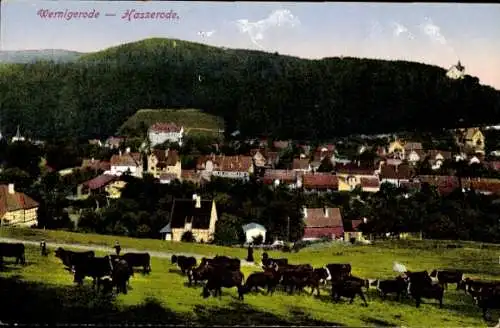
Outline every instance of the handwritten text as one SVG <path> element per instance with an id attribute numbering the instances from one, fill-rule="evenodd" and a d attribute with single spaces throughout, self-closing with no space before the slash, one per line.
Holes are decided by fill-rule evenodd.
<path id="1" fill-rule="evenodd" d="M 134 20 L 144 20 L 148 19 L 153 20 L 151 19 L 164 20 L 176 20 L 180 19 L 178 14 L 172 10 L 168 11 L 152 12 L 141 12 L 134 9 L 127 9 L 121 17 L 121 19 L 129 21 Z"/>
<path id="2" fill-rule="evenodd" d="M 100 12 L 95 9 L 84 11 L 76 11 L 67 9 L 63 10 L 58 10 L 54 11 L 47 9 L 40 9 L 36 12 L 38 16 L 43 19 L 60 19 L 68 21 L 74 19 L 96 19 L 100 17 Z"/>

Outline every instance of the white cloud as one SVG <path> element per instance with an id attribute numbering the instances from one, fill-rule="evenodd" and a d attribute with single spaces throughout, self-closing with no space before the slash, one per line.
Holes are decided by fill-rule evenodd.
<path id="1" fill-rule="evenodd" d="M 200 31 L 196 34 L 199 34 L 197 35 L 203 38 L 209 38 L 217 31 L 213 30 L 210 30 L 212 31 Z"/>
<path id="2" fill-rule="evenodd" d="M 397 22 L 393 22 L 392 25 L 393 35 L 397 37 L 404 36 L 405 36 L 409 39 L 412 40 L 414 39 L 414 35 L 408 30 L 408 28 L 401 24 Z"/>
<path id="3" fill-rule="evenodd" d="M 421 31 L 426 35 L 433 41 L 439 43 L 443 45 L 447 45 L 447 39 L 442 35 L 440 27 L 434 24 L 430 18 L 426 18 L 424 24 L 423 22 L 420 26 Z"/>
<path id="4" fill-rule="evenodd" d="M 260 48 L 263 49 L 265 48 L 258 42 L 264 40 L 266 32 L 273 29 L 282 28 L 293 28 L 301 24 L 299 19 L 290 12 L 290 10 L 284 9 L 279 9 L 272 12 L 267 18 L 260 20 L 252 22 L 247 19 L 240 19 L 235 22 L 240 32 L 248 35 L 252 43 L 253 43 Z"/>

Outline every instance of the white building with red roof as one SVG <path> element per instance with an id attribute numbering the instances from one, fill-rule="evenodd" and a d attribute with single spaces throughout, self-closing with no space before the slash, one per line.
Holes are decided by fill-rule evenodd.
<path id="1" fill-rule="evenodd" d="M 156 145 L 162 144 L 166 142 L 177 143 L 181 146 L 183 141 L 184 128 L 173 123 L 156 123 L 149 127 L 148 135 L 151 147 L 153 147 Z"/>

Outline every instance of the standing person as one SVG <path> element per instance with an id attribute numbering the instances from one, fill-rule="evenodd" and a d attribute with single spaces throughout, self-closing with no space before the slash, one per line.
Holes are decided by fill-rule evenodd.
<path id="1" fill-rule="evenodd" d="M 121 247 L 118 241 L 115 241 L 115 244 L 113 248 L 115 249 L 117 256 L 119 256 L 121 251 Z"/>
<path id="2" fill-rule="evenodd" d="M 250 262 L 254 262 L 253 253 L 253 249 L 251 245 L 249 245 L 248 248 L 248 252 L 246 261 Z"/>
<path id="3" fill-rule="evenodd" d="M 46 244 L 45 240 L 42 240 L 40 244 L 41 254 L 42 256 L 46 256 L 48 255 L 47 253 Z"/>

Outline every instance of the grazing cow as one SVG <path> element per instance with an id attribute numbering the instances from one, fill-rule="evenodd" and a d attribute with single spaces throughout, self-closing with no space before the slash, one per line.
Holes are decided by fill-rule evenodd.
<path id="1" fill-rule="evenodd" d="M 204 298 L 210 297 L 210 291 L 214 291 L 214 297 L 218 296 L 221 297 L 222 293 L 222 287 L 227 288 L 231 288 L 236 287 L 238 290 L 238 298 L 243 301 L 245 289 L 243 285 L 244 274 L 240 271 L 234 271 L 228 270 L 223 267 L 213 267 L 214 269 L 209 272 L 207 282 L 203 288 L 202 294 Z"/>
<path id="2" fill-rule="evenodd" d="M 273 258 L 268 258 L 266 259 L 262 259 L 262 265 L 263 269 L 269 268 L 273 266 L 275 264 L 281 267 L 281 266 L 285 266 L 288 265 L 288 259 L 284 258 L 272 259 Z"/>
<path id="3" fill-rule="evenodd" d="M 410 295 L 415 299 L 417 308 L 420 306 L 422 298 L 435 299 L 439 301 L 439 307 L 442 308 L 443 304 L 444 289 L 441 285 L 437 284 L 432 284 L 431 278 L 426 270 L 421 272 L 406 272 L 409 280 L 408 289 Z"/>
<path id="4" fill-rule="evenodd" d="M 24 265 L 26 264 L 25 257 L 25 248 L 24 244 L 20 243 L 6 243 L 2 242 L 1 244 L 0 242 L 0 258 L 2 258 L 2 263 L 3 261 L 3 257 L 14 257 L 16 260 L 16 264 L 20 264 Z"/>
<path id="5" fill-rule="evenodd" d="M 180 255 L 179 256 L 173 255 L 172 256 L 171 260 L 172 264 L 176 264 L 177 263 L 179 268 L 181 269 L 182 274 L 185 274 L 195 267 L 197 263 L 196 258 L 192 257 L 188 257 Z"/>
<path id="6" fill-rule="evenodd" d="M 329 277 L 328 272 L 325 268 L 316 268 L 308 275 L 304 282 L 305 286 L 307 286 L 311 288 L 311 296 L 314 292 L 314 290 L 317 290 L 317 296 L 320 296 L 320 285 L 322 282 L 326 282 L 328 277 Z"/>
<path id="7" fill-rule="evenodd" d="M 351 275 L 351 272 L 352 268 L 350 264 L 328 264 L 324 267 L 329 270 L 328 271 L 330 274 L 330 279 L 328 279 L 332 281 L 337 281 L 343 279 L 343 278 Z"/>
<path id="8" fill-rule="evenodd" d="M 86 277 L 91 277 L 93 280 L 93 287 L 95 288 L 100 278 L 101 279 L 106 276 L 112 276 L 113 270 L 113 260 L 108 256 L 104 257 L 98 257 L 86 258 L 76 264 L 75 267 L 74 282 L 80 285 L 83 284 L 83 279 Z M 96 287 L 99 288 L 99 285 Z"/>
<path id="9" fill-rule="evenodd" d="M 396 277 L 395 279 L 387 280 L 376 280 L 371 283 L 372 286 L 375 286 L 381 297 L 385 299 L 387 294 L 396 294 L 396 300 L 400 299 L 401 295 L 407 294 L 408 284 L 406 280 L 401 277 Z"/>
<path id="10" fill-rule="evenodd" d="M 60 259 L 61 259 L 62 263 L 71 271 L 75 271 L 74 270 L 75 265 L 81 262 L 86 260 L 86 259 L 95 257 L 95 255 L 94 251 L 77 252 L 63 249 L 64 248 L 58 247 L 55 252 L 55 256 Z"/>
<path id="11" fill-rule="evenodd" d="M 474 298 L 476 304 L 482 309 L 483 315 L 483 320 L 487 320 L 488 309 L 500 309 L 500 288 L 496 287 L 484 287 L 479 290 Z"/>
<path id="12" fill-rule="evenodd" d="M 479 292 L 481 288 L 486 287 L 493 287 L 500 286 L 500 281 L 494 281 L 478 280 L 469 278 L 465 278 L 463 282 L 460 285 L 460 289 L 462 289 L 472 295 L 475 292 Z"/>
<path id="13" fill-rule="evenodd" d="M 280 278 L 279 274 L 276 269 L 271 269 L 264 272 L 255 272 L 249 275 L 245 282 L 244 289 L 245 293 L 249 292 L 253 290 L 257 291 L 261 288 L 267 287 L 267 294 L 273 294 L 277 285 L 278 285 Z"/>
<path id="14" fill-rule="evenodd" d="M 127 287 L 131 274 L 131 268 L 128 262 L 123 258 L 113 261 L 112 266 L 112 283 L 116 286 L 117 294 L 121 292 L 124 294 L 127 294 Z"/>
<path id="15" fill-rule="evenodd" d="M 147 253 L 126 253 L 122 255 L 121 254 L 120 258 L 124 259 L 128 264 L 133 273 L 133 268 L 140 267 L 142 267 L 142 272 L 145 274 L 149 274 L 151 271 L 151 256 Z"/>
<path id="16" fill-rule="evenodd" d="M 370 284 L 368 279 L 364 279 L 350 275 L 343 278 L 344 281 L 351 281 L 357 283 L 361 286 L 366 288 L 368 291 Z"/>
<path id="17" fill-rule="evenodd" d="M 464 274 L 462 271 L 458 270 L 433 270 L 430 275 L 431 278 L 435 278 L 444 288 L 446 291 L 448 283 L 454 284 L 456 283 L 457 284 L 457 288 L 456 288 L 458 291 L 461 283 L 464 279 Z"/>
<path id="18" fill-rule="evenodd" d="M 331 293 L 332 299 L 336 302 L 340 301 L 340 297 L 345 297 L 350 298 L 350 304 L 352 304 L 356 295 L 359 295 L 364 302 L 364 306 L 368 306 L 366 299 L 362 290 L 362 285 L 355 281 L 342 279 L 343 280 L 332 281 L 332 288 Z"/>
<path id="19" fill-rule="evenodd" d="M 219 257 L 216 259 L 212 259 L 202 258 L 200 263 L 198 267 L 193 269 L 188 272 L 188 280 L 190 287 L 193 281 L 196 285 L 197 283 L 208 279 L 210 273 L 215 269 L 222 269 L 228 271 L 240 271 L 240 264 L 239 259 L 231 259 L 223 257 Z"/>

